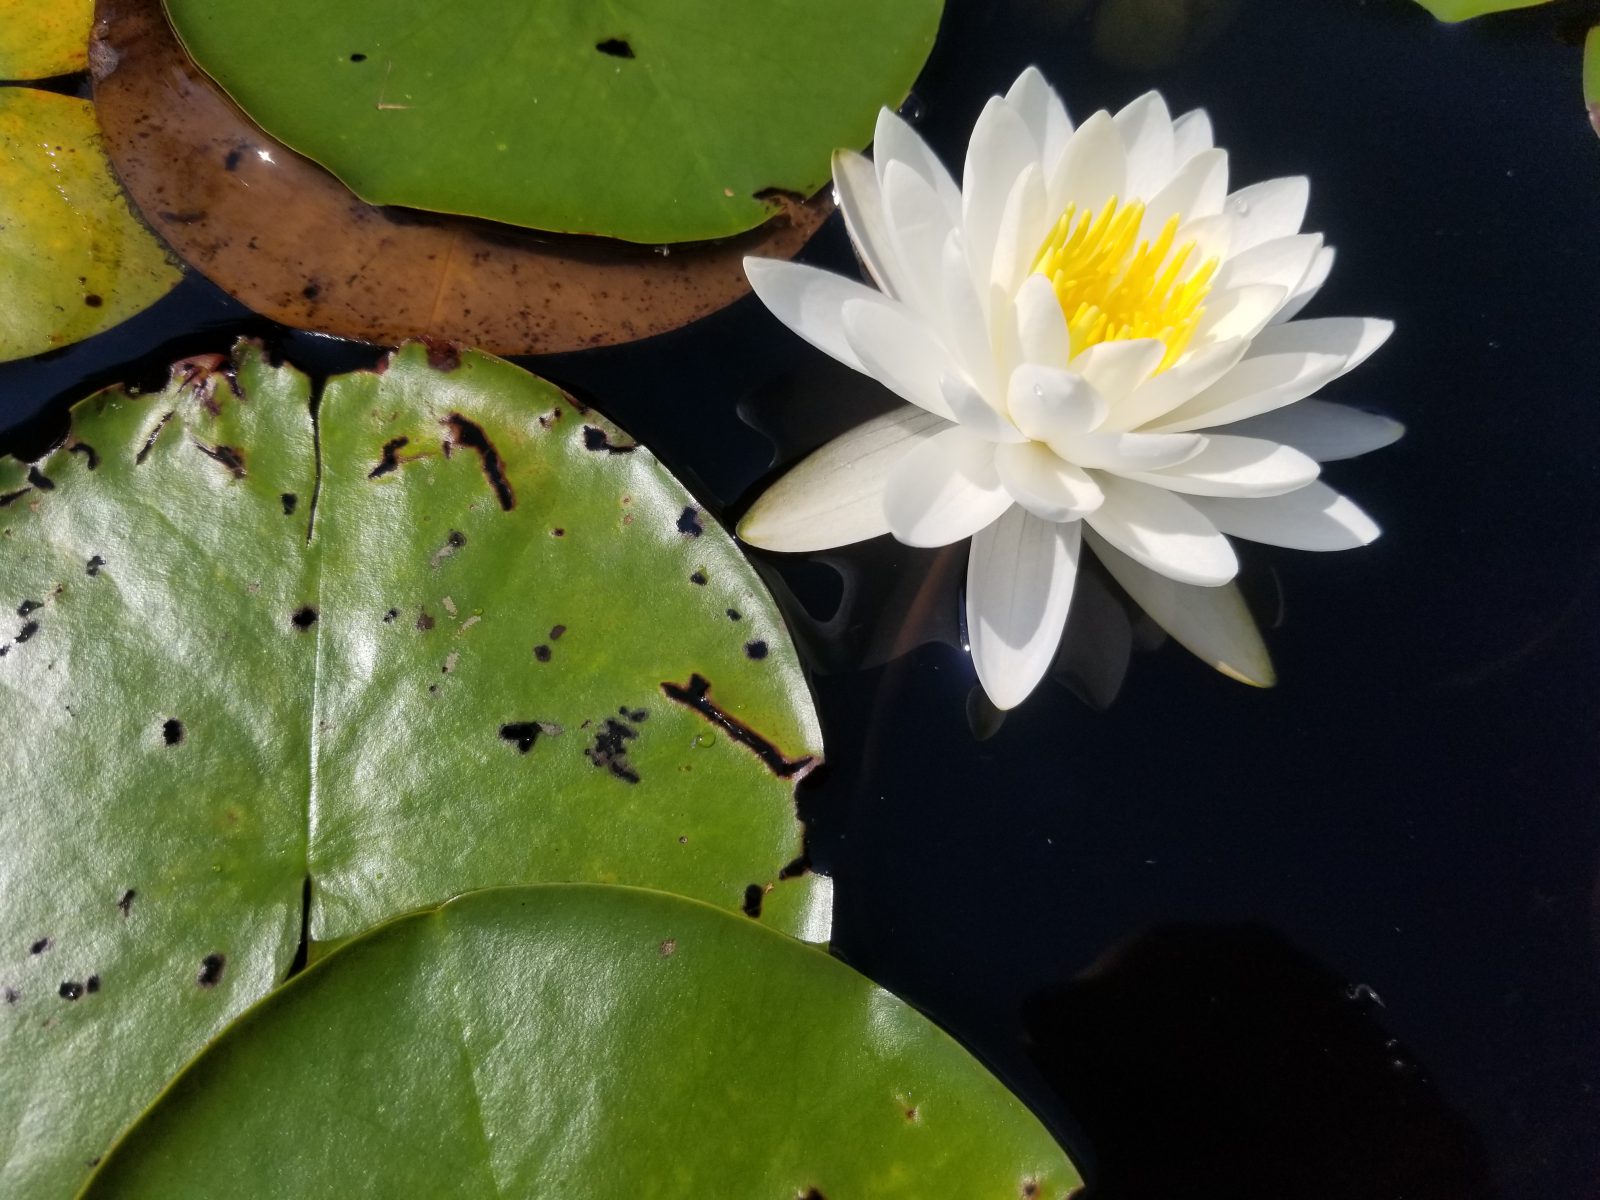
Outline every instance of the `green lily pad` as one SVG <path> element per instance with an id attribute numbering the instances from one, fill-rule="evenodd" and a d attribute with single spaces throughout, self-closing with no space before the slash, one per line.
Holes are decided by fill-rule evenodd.
<path id="1" fill-rule="evenodd" d="M 1493 13 L 1536 6 L 1550 1 L 1548 0 L 1416 0 L 1437 18 L 1449 22 L 1457 22 Z"/>
<path id="2" fill-rule="evenodd" d="M 34 80 L 85 70 L 88 62 L 88 45 L 93 15 L 94 0 L 0 0 L 0 80 Z"/>
<path id="3" fill-rule="evenodd" d="M 92 105 L 76 98 L 28 88 L 3 87 L 0 96 L 0 234 L 0 362 L 43 353 L 111 328 L 154 303 L 176 285 L 181 273 L 161 244 L 132 212 L 102 148 Z"/>
<path id="4" fill-rule="evenodd" d="M 1582 73 L 1583 94 L 1591 125 L 1600 136 L 1600 25 L 1588 30 L 1585 40 Z"/>
<path id="5" fill-rule="evenodd" d="M 481 886 L 569 880 L 643 884 L 749 912 L 786 933 L 827 937 L 827 883 L 806 872 L 792 789 L 819 754 L 817 725 L 798 663 L 770 596 L 729 538 L 643 448 L 545 382 L 491 357 L 404 347 L 382 369 L 329 380 L 312 421 L 310 381 L 246 344 L 235 355 L 181 363 L 164 391 L 102 393 L 77 406 L 67 443 L 35 465 L 0 460 L 0 716 L 10 754 L 0 793 L 0 1128 L 22 1132 L 5 1143 L 0 1195 L 70 1196 L 91 1161 L 204 1041 L 286 975 L 301 943 L 337 942 L 397 913 Z"/>
<path id="6" fill-rule="evenodd" d="M 903 100 L 932 47 L 943 0 L 821 0 L 775 5 L 736 0 L 639 0 L 621 7 L 580 0 L 460 0 L 444 11 L 432 0 L 278 0 L 267 15 L 254 0 L 167 0 L 169 15 L 189 52 L 267 132 L 330 169 L 365 201 L 474 216 L 547 230 L 604 235 L 639 242 L 674 242 L 724 237 L 753 228 L 782 207 L 775 191 L 809 196 L 829 181 L 831 151 L 870 141 L 878 110 Z"/>
<path id="7" fill-rule="evenodd" d="M 548 886 L 480 893 L 393 922 L 334 953 L 242 1018 L 184 1072 L 108 1156 L 84 1196 L 172 1200 L 225 1194 L 259 1198 L 374 1196 L 531 1197 L 748 1197 L 892 1200 L 930 1197 L 1061 1200 L 1079 1184 L 1077 1173 L 1038 1121 L 970 1056 L 915 1011 L 830 957 L 704 906 L 654 892 L 587 886 Z"/>

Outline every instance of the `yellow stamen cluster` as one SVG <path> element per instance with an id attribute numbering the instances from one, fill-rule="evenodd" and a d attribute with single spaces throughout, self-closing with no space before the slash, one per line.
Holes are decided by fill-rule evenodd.
<path id="1" fill-rule="evenodd" d="M 1137 238 L 1146 209 L 1140 201 L 1123 205 L 1113 196 L 1097 214 L 1069 205 L 1041 246 L 1032 269 L 1050 279 L 1068 323 L 1073 356 L 1092 345 L 1110 341 L 1147 338 L 1159 339 L 1168 348 L 1157 370 L 1165 370 L 1181 358 L 1203 314 L 1203 305 L 1219 263 L 1213 257 L 1185 276 L 1185 268 L 1198 253 L 1194 241 L 1174 248 L 1180 217 L 1171 217 L 1154 243 Z"/>

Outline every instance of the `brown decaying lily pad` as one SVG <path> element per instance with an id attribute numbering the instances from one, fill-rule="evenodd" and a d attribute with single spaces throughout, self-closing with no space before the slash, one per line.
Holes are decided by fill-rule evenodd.
<path id="1" fill-rule="evenodd" d="M 418 334 L 461 341 L 500 354 L 548 353 L 623 343 L 669 331 L 725 307 L 748 291 L 741 263 L 746 254 L 793 256 L 833 210 L 827 193 L 797 203 L 752 233 L 717 243 L 657 249 L 600 240 L 531 233 L 479 221 L 367 205 L 321 168 L 284 147 L 253 124 L 188 58 L 169 28 L 159 0 L 98 0 L 91 56 L 95 99 L 110 158 L 144 217 L 186 261 L 261 314 L 292 326 L 388 344 Z"/>

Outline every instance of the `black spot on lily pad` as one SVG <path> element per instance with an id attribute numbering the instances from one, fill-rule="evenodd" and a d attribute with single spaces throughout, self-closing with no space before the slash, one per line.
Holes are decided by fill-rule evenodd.
<path id="1" fill-rule="evenodd" d="M 166 745 L 173 746 L 180 744 L 184 740 L 185 730 L 182 721 L 176 718 L 169 718 L 164 723 L 162 729 L 163 739 Z"/>
<path id="2" fill-rule="evenodd" d="M 50 937 L 42 937 L 33 942 L 29 948 L 30 955 L 38 955 L 49 949 L 52 943 Z"/>
<path id="3" fill-rule="evenodd" d="M 83 984 L 75 981 L 65 981 L 59 986 L 58 993 L 63 1000 L 76 1001 L 84 994 Z"/>
<path id="4" fill-rule="evenodd" d="M 99 975 L 90 975 L 84 982 L 84 988 L 87 993 L 92 994 L 97 993 L 100 989 L 101 982 Z"/>
<path id="5" fill-rule="evenodd" d="M 101 568 L 108 564 L 101 555 L 94 555 L 88 561 L 85 568 L 86 574 L 90 577 L 96 577 L 100 572 Z"/>
<path id="6" fill-rule="evenodd" d="M 638 736 L 638 731 L 631 726 L 613 718 L 606 718 L 596 732 L 593 745 L 585 750 L 585 755 L 593 765 L 608 770 L 613 776 L 631 784 L 640 783 L 640 777 L 629 761 L 627 743 Z"/>
<path id="7" fill-rule="evenodd" d="M 536 660 L 542 663 L 546 663 L 550 661 L 552 657 L 552 652 L 550 647 L 545 644 L 541 644 L 534 647 L 533 654 Z"/>
<path id="8" fill-rule="evenodd" d="M 195 980 L 199 986 L 208 988 L 216 986 L 221 980 L 225 966 L 226 960 L 224 955 L 219 953 L 212 953 L 207 955 L 202 959 L 201 968 Z"/>
<path id="9" fill-rule="evenodd" d="M 635 54 L 630 44 L 626 39 L 618 38 L 609 38 L 596 44 L 595 49 L 601 53 L 609 56 L 624 59 L 635 59 Z"/>
<path id="10" fill-rule="evenodd" d="M 704 531 L 698 510 L 691 506 L 686 506 L 677 519 L 676 527 L 679 532 L 690 536 L 697 537 L 701 536 Z"/>
<path id="11" fill-rule="evenodd" d="M 531 750 L 542 730 L 538 722 L 518 722 L 503 724 L 499 730 L 499 735 L 502 739 L 514 743 L 519 752 L 525 754 Z"/>
<path id="12" fill-rule="evenodd" d="M 767 643 L 762 640 L 753 640 L 745 644 L 745 653 L 751 660 L 760 660 L 768 657 L 769 649 Z"/>
<path id="13" fill-rule="evenodd" d="M 116 906 L 125 918 L 129 916 L 132 904 L 137 894 L 136 890 L 130 888 L 125 891 L 118 901 Z"/>
<path id="14" fill-rule="evenodd" d="M 39 630 L 40 626 L 38 622 L 30 620 L 25 623 L 17 634 L 14 640 L 19 644 L 24 643 L 31 639 Z"/>
<path id="15" fill-rule="evenodd" d="M 29 599 L 25 599 L 19 606 L 17 610 L 17 616 L 26 617 L 32 612 L 43 606 L 41 602 Z"/>
<path id="16" fill-rule="evenodd" d="M 745 890 L 741 906 L 743 913 L 752 918 L 760 918 L 765 892 L 764 887 L 760 884 L 752 883 Z"/>
<path id="17" fill-rule="evenodd" d="M 604 430 L 586 424 L 583 428 L 583 440 L 586 449 L 595 452 L 604 452 L 612 454 L 632 453 L 637 449 L 637 445 L 613 443 Z"/>
<path id="18" fill-rule="evenodd" d="M 298 502 L 297 494 L 292 492 L 286 492 L 281 494 L 280 499 L 284 515 L 293 515 L 296 510 Z"/>

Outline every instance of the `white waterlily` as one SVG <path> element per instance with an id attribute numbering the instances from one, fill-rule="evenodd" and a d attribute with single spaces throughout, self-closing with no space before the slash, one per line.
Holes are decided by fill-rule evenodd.
<path id="1" fill-rule="evenodd" d="M 1319 235 L 1300 232 L 1309 193 L 1305 178 L 1280 178 L 1229 193 L 1228 164 L 1203 110 L 1172 119 L 1160 94 L 1148 93 L 1114 115 L 1101 110 L 1076 127 L 1040 72 L 1031 68 L 983 110 L 970 140 L 961 187 L 907 123 L 886 109 L 877 123 L 873 160 L 840 151 L 832 164 L 837 199 L 858 254 L 876 288 L 804 265 L 753 258 L 744 263 L 757 296 L 792 330 L 840 362 L 873 377 L 909 404 L 837 438 L 797 466 L 756 502 L 738 530 L 750 544 L 781 551 L 816 551 L 889 533 L 910 546 L 939 546 L 972 537 L 966 591 L 968 639 L 980 684 L 1000 709 L 1018 705 L 1047 673 L 1065 626 L 1084 538 L 1124 589 L 1181 642 L 1235 677 L 1266 685 L 1272 669 L 1232 581 L 1239 567 L 1229 536 L 1314 551 L 1367 545 L 1379 529 L 1355 504 L 1318 481 L 1319 462 L 1361 454 L 1396 440 L 1401 427 L 1380 416 L 1306 397 L 1367 359 L 1392 332 L 1389 321 L 1335 318 L 1291 321 L 1327 278 L 1334 256 Z"/>

